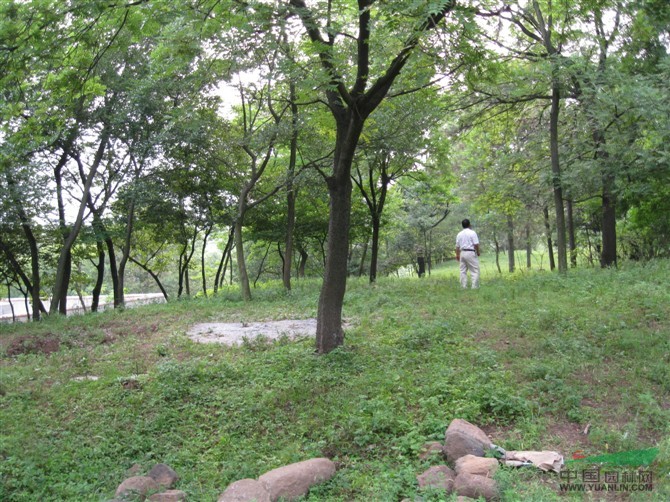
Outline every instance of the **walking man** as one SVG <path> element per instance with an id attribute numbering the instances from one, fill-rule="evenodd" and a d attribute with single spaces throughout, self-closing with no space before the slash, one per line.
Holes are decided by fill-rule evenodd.
<path id="1" fill-rule="evenodd" d="M 470 272 L 471 287 L 475 289 L 479 287 L 479 263 L 478 258 L 480 254 L 479 241 L 477 234 L 470 227 L 470 221 L 465 218 L 462 222 L 463 230 L 459 232 L 456 238 L 456 258 L 460 265 L 460 281 L 462 288 L 467 288 L 467 273 Z"/>

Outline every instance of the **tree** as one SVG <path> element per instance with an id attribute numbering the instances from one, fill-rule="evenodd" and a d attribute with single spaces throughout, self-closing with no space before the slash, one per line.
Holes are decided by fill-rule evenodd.
<path id="1" fill-rule="evenodd" d="M 245 261 L 244 241 L 242 234 L 246 216 L 248 211 L 266 200 L 277 192 L 280 187 L 276 186 L 266 193 L 258 193 L 252 198 L 252 193 L 254 189 L 258 190 L 258 183 L 270 165 L 275 155 L 275 146 L 279 132 L 278 128 L 281 122 L 283 112 L 274 111 L 271 94 L 272 90 L 270 83 L 260 88 L 245 89 L 240 85 L 241 109 L 241 147 L 247 157 L 247 161 L 238 166 L 238 174 L 240 178 L 237 212 L 234 223 L 234 233 L 240 286 L 243 299 L 248 301 L 252 299 L 248 273 Z"/>
<path id="2" fill-rule="evenodd" d="M 620 195 L 631 176 L 634 157 L 629 152 L 654 105 L 653 92 L 645 75 L 638 74 L 639 63 L 632 64 L 625 58 L 637 49 L 643 46 L 651 50 L 647 55 L 638 54 L 638 60 L 659 61 L 665 51 L 659 43 L 663 29 L 654 20 L 643 30 L 639 30 L 639 23 L 648 17 L 645 4 L 634 2 L 612 2 L 604 1 L 585 2 L 577 13 L 584 23 L 591 26 L 579 47 L 579 58 L 573 56 L 573 97 L 577 99 L 587 135 L 591 143 L 585 146 L 581 164 L 591 169 L 591 175 L 599 180 L 601 241 L 600 262 L 603 267 L 617 265 L 617 214 L 621 211 L 622 201 Z M 670 13 L 667 7 L 654 13 L 654 17 L 667 20 Z M 652 67 L 646 66 L 645 71 L 649 71 Z M 655 66 L 654 73 L 660 67 Z"/>
<path id="3" fill-rule="evenodd" d="M 550 104 L 549 123 L 549 143 L 551 174 L 556 220 L 558 267 L 561 273 L 567 273 L 567 239 L 561 164 L 559 150 L 559 117 L 562 98 L 566 95 L 561 69 L 564 62 L 564 45 L 571 40 L 571 25 L 572 13 L 568 5 L 558 5 L 549 0 L 545 2 L 533 0 L 526 5 L 507 5 L 497 14 L 503 19 L 507 20 L 513 28 L 512 33 L 518 37 L 520 47 L 509 47 L 508 42 L 498 38 L 496 42 L 500 51 L 512 56 L 532 61 L 547 73 L 549 96 L 543 91 L 527 92 L 520 97 L 517 89 L 515 97 L 498 95 L 494 101 L 500 104 L 511 105 L 535 99 L 548 100 Z M 492 32 L 500 34 L 499 27 L 492 27 Z M 537 87 L 532 79 L 531 86 Z M 509 90 L 505 85 L 503 91 Z"/>
<path id="4" fill-rule="evenodd" d="M 382 102 L 426 34 L 435 28 L 454 7 L 454 2 L 448 1 L 402 9 L 399 14 L 397 5 L 390 4 L 390 10 L 370 0 L 358 0 L 352 19 L 348 19 L 352 12 L 350 6 L 345 6 L 337 13 L 329 2 L 321 17 L 302 0 L 289 0 L 293 13 L 298 16 L 318 58 L 320 65 L 326 76 L 325 94 L 336 128 L 335 150 L 332 172 L 326 179 L 330 200 L 327 263 L 319 301 L 316 340 L 317 353 L 328 353 L 343 343 L 342 308 L 345 293 L 352 189 L 351 172 L 355 151 L 367 118 Z M 388 30 L 405 34 L 404 39 L 399 45 Z M 357 34 L 343 33 L 352 22 L 357 29 Z M 390 47 L 399 47 L 388 60 Z M 345 65 L 353 69 L 352 75 L 345 71 Z M 346 82 L 350 76 L 354 81 L 348 88 Z M 373 59 L 372 55 L 378 55 L 379 59 Z"/>
<path id="5" fill-rule="evenodd" d="M 438 117 L 433 103 L 436 98 L 435 93 L 423 92 L 410 94 L 385 102 L 370 120 L 364 137 L 359 146 L 360 154 L 355 157 L 352 178 L 368 208 L 372 227 L 371 238 L 372 243 L 370 261 L 369 279 L 371 283 L 376 281 L 380 231 L 389 188 L 391 184 L 414 171 L 422 169 L 422 159 L 430 158 L 430 131 L 438 124 Z"/>
<path id="6" fill-rule="evenodd" d="M 455 200 L 451 188 L 451 181 L 447 175 L 440 176 L 437 172 L 425 172 L 420 175 L 409 177 L 403 180 L 401 187 L 403 194 L 403 205 L 409 227 L 414 229 L 418 236 L 414 247 L 423 250 L 429 275 L 431 273 L 433 258 L 433 232 L 447 217 L 451 211 L 451 203 Z"/>

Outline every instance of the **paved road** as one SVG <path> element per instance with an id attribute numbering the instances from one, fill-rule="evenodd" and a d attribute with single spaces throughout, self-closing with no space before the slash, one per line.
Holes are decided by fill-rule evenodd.
<path id="1" fill-rule="evenodd" d="M 13 298 L 10 303 L 7 299 L 0 300 L 0 321 L 11 321 L 14 317 L 18 320 L 24 320 L 27 318 L 26 311 L 26 305 L 23 298 Z M 130 307 L 142 304 L 156 302 L 164 302 L 163 294 L 157 293 L 155 294 L 137 294 L 125 295 L 126 306 Z M 83 313 L 83 309 L 79 297 L 75 296 L 67 296 L 68 313 Z M 103 296 L 100 301 L 100 310 L 113 305 L 113 299 Z M 90 307 L 92 296 L 83 297 L 87 312 Z M 49 305 L 49 301 L 45 301 L 44 306 L 48 311 Z M 32 308 L 29 302 L 28 308 Z M 14 311 L 12 315 L 12 306 Z"/>

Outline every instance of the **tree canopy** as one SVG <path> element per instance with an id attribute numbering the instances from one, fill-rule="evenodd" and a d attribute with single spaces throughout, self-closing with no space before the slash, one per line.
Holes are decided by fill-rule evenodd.
<path id="1" fill-rule="evenodd" d="M 0 274 L 12 290 L 31 299 L 31 317 L 67 312 L 67 296 L 74 291 L 91 295 L 95 306 L 106 288 L 120 308 L 130 284 L 160 288 L 166 298 L 217 292 L 226 282 L 238 284 L 243 298 L 251 300 L 251 283 L 281 278 L 285 289 L 305 274 L 324 278 L 318 310 L 317 350 L 325 354 L 343 343 L 342 308 L 348 275 L 376 275 L 414 266 L 419 252 L 433 265 L 450 256 L 451 216 L 468 215 L 497 254 L 507 251 L 510 271 L 515 270 L 514 248 L 525 248 L 529 267 L 533 251 L 558 255 L 558 269 L 566 274 L 568 264 L 614 266 L 621 258 L 646 259 L 670 254 L 669 157 L 670 8 L 663 2 L 591 0 L 559 4 L 548 1 L 486 2 L 265 1 L 165 0 L 132 2 L 7 0 L 0 7 Z"/>

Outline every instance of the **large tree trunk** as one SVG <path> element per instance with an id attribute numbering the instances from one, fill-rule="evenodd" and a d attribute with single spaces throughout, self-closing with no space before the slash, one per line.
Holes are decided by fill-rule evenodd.
<path id="1" fill-rule="evenodd" d="M 337 183 L 333 177 L 329 179 L 330 210 L 329 229 L 324 276 L 318 307 L 316 346 L 318 353 L 328 353 L 342 344 L 344 340 L 344 334 L 341 324 L 343 300 L 346 288 L 347 262 L 352 186 L 350 181 L 347 177 Z"/>
<path id="2" fill-rule="evenodd" d="M 319 354 L 327 353 L 343 344 L 344 336 L 342 325 L 342 310 L 344 295 L 346 290 L 347 264 L 351 207 L 352 181 L 350 176 L 354 154 L 365 120 L 352 110 L 348 110 L 337 119 L 337 136 L 333 175 L 327 179 L 329 195 L 329 208 L 330 212 L 325 270 L 318 308 L 316 340 L 316 349 Z"/>
<path id="3" fill-rule="evenodd" d="M 601 165 L 602 192 L 601 223 L 602 236 L 601 267 L 617 266 L 616 207 L 617 203 L 615 191 L 615 175 L 610 165 L 609 158 L 609 153 L 606 148 L 605 130 L 601 127 L 595 113 L 592 115 L 593 133 L 593 138 L 596 149 L 595 154 Z M 608 40 L 605 36 L 605 25 L 601 11 L 597 10 L 594 14 L 593 20 L 599 39 L 599 60 L 595 85 L 599 86 L 604 80 L 607 69 L 608 49 L 613 38 L 613 34 Z M 620 13 L 617 9 L 614 30 L 618 29 Z"/>
<path id="4" fill-rule="evenodd" d="M 511 274 L 515 271 L 515 253 L 514 232 L 514 228 L 513 219 L 510 215 L 507 218 L 507 236 L 508 258 L 508 269 Z"/>
<path id="5" fill-rule="evenodd" d="M 568 268 L 567 260 L 566 226 L 565 219 L 561 173 L 559 155 L 558 132 L 558 122 L 560 107 L 560 92 L 557 81 L 552 83 L 552 92 L 550 122 L 550 146 L 553 190 L 556 218 L 558 265 L 559 272 L 565 274 Z"/>

